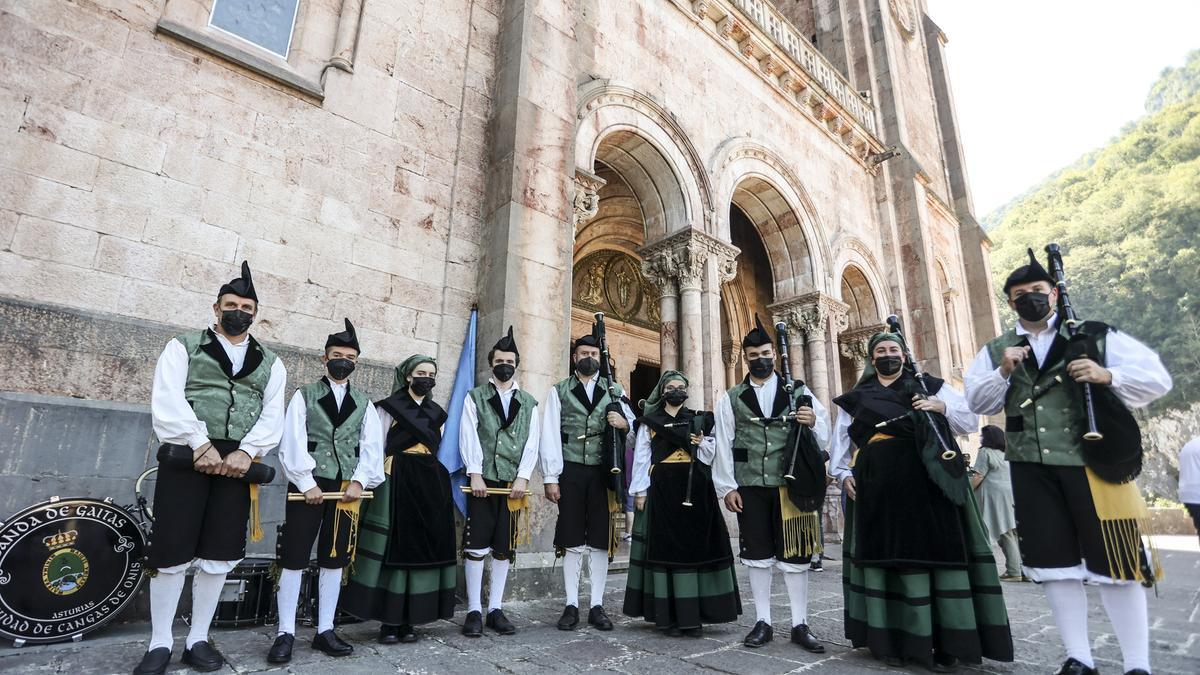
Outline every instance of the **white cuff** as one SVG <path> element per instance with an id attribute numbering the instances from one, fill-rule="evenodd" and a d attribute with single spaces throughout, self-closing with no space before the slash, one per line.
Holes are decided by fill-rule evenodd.
<path id="1" fill-rule="evenodd" d="M 315 480 L 310 473 L 296 481 L 292 481 L 300 492 L 305 492 L 317 486 Z"/>
<path id="2" fill-rule="evenodd" d="M 211 442 L 205 433 L 198 432 L 187 437 L 187 444 L 194 450 L 198 449 L 205 444 Z"/>
<path id="3" fill-rule="evenodd" d="M 559 476 L 555 475 L 556 476 L 543 476 L 543 485 L 550 484 L 558 484 L 559 480 Z"/>

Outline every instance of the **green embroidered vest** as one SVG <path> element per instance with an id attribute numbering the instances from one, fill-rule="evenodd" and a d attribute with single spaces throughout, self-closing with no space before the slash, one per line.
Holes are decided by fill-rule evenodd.
<path id="1" fill-rule="evenodd" d="M 572 391 L 576 386 L 583 387 L 575 375 L 556 383 L 555 387 L 561 406 L 561 421 L 560 425 L 563 457 L 565 461 L 593 466 L 601 464 L 601 450 L 602 432 L 605 425 L 606 409 L 611 400 L 608 394 L 608 380 L 597 377 L 594 393 L 600 398 L 590 412 Z M 614 385 L 619 396 L 624 393 L 619 385 Z"/>
<path id="2" fill-rule="evenodd" d="M 329 383 L 323 378 L 316 382 L 305 385 L 300 388 L 306 404 L 306 428 L 308 449 L 316 464 L 312 475 L 327 479 L 350 480 L 358 464 L 362 423 L 368 406 L 372 405 L 370 398 L 363 392 L 352 385 L 348 386 L 341 408 L 338 409 Z M 352 401 L 354 407 L 347 413 L 347 404 Z M 331 414 L 339 417 L 346 416 L 339 423 Z"/>
<path id="3" fill-rule="evenodd" d="M 788 425 L 782 422 L 773 422 L 769 424 L 751 419 L 759 415 L 741 399 L 745 391 L 750 390 L 749 396 L 754 396 L 750 382 L 743 382 L 729 390 L 727 394 L 734 414 L 735 428 L 732 449 L 735 479 L 739 486 L 777 487 L 785 484 L 784 474 L 788 471 L 785 465 Z M 804 393 L 804 387 L 797 386 L 793 394 L 795 401 Z M 762 414 L 770 415 L 772 410 L 764 410 Z M 782 387 L 782 380 L 776 385 Z"/>
<path id="4" fill-rule="evenodd" d="M 215 440 L 240 441 L 257 421 L 262 412 L 264 392 L 270 378 L 272 367 L 277 358 L 273 352 L 254 340 L 248 348 L 243 370 L 257 358 L 256 349 L 261 353 L 261 360 L 253 371 L 240 373 L 240 377 L 232 377 L 223 370 L 219 361 L 212 354 L 223 353 L 223 348 L 209 329 L 180 335 L 175 338 L 186 348 L 189 360 L 184 394 L 199 420 L 206 424 L 209 438 Z"/>
<path id="5" fill-rule="evenodd" d="M 1082 389 L 1066 373 L 1066 362 L 1052 347 L 1046 358 L 1055 360 L 1037 371 L 1031 360 L 1017 367 L 1011 374 L 1004 407 L 1006 418 L 1006 460 L 1017 462 L 1038 462 L 1049 465 L 1070 466 L 1083 466 L 1082 437 L 1086 429 Z M 1013 328 L 989 342 L 986 347 L 993 364 L 1000 364 L 1005 348 L 1017 346 L 1022 340 Z M 1099 352 L 1100 364 L 1104 363 L 1105 343 L 1104 330 L 1092 335 Z M 1021 404 L 1032 397 L 1037 397 L 1033 403 L 1022 408 Z M 1065 338 L 1067 333 L 1064 325 L 1059 332 Z M 1055 382 L 1055 377 L 1061 378 L 1061 383 Z"/>
<path id="6" fill-rule="evenodd" d="M 478 423 L 476 429 L 483 452 L 483 475 L 487 480 L 509 482 L 515 480 L 523 452 L 531 430 L 532 415 L 537 405 L 536 398 L 521 389 L 514 391 L 509 406 L 509 415 L 516 415 L 508 426 L 489 400 L 499 396 L 494 385 L 490 382 L 470 390 L 469 395 L 476 407 Z M 514 404 L 518 410 L 513 411 Z"/>

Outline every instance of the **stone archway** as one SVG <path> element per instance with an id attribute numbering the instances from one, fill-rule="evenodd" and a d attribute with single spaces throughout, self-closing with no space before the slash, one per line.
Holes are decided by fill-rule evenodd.
<path id="1" fill-rule="evenodd" d="M 844 268 L 840 281 L 840 298 L 847 306 L 847 327 L 839 336 L 839 355 L 842 391 L 846 391 L 853 387 L 862 374 L 867 356 L 867 345 L 871 336 L 885 327 L 882 321 L 884 309 L 879 306 L 878 296 L 864 271 L 852 263 Z"/>

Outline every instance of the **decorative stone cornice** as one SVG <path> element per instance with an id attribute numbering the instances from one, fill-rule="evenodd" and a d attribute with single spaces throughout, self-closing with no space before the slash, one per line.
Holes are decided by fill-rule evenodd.
<path id="1" fill-rule="evenodd" d="M 849 306 L 819 291 L 809 293 L 788 299 L 768 306 L 775 322 L 782 321 L 791 329 L 797 331 L 809 339 L 823 339 L 827 327 L 831 325 L 839 332 L 844 331 L 848 324 Z"/>
<path id="2" fill-rule="evenodd" d="M 598 213 L 599 201 L 598 191 L 606 184 L 605 180 L 591 173 L 577 168 L 574 177 L 573 211 L 574 231 L 576 237 L 580 229 Z"/>
<path id="3" fill-rule="evenodd" d="M 856 363 L 868 357 L 868 347 L 870 339 L 873 335 L 885 329 L 885 325 L 879 324 L 845 331 L 839 334 L 839 350 L 842 356 Z"/>
<path id="4" fill-rule="evenodd" d="M 850 83 L 769 0 L 670 0 L 690 15 L 696 23 L 743 60 L 761 77 L 850 154 L 869 172 L 874 173 L 879 169 L 867 161 L 869 155 L 883 151 L 883 144 L 876 136 L 875 108 Z"/>

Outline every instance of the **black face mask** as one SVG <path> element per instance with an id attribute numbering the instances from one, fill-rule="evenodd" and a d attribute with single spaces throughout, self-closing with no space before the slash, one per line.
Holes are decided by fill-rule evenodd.
<path id="1" fill-rule="evenodd" d="M 754 377 L 762 379 L 774 372 L 774 358 L 768 357 L 761 357 L 763 358 L 751 359 L 748 364 L 750 372 Z"/>
<path id="2" fill-rule="evenodd" d="M 1033 323 L 1042 321 L 1050 312 L 1051 308 L 1049 300 L 1049 294 L 1040 292 L 1030 292 L 1018 296 L 1014 302 L 1015 308 L 1019 316 L 1026 321 Z"/>
<path id="3" fill-rule="evenodd" d="M 598 372 L 600 365 L 598 359 L 591 357 L 588 357 L 577 360 L 575 368 L 579 374 L 585 377 L 590 377 Z"/>
<path id="4" fill-rule="evenodd" d="M 419 396 L 425 396 L 435 387 L 435 377 L 413 377 L 410 387 L 413 393 Z"/>
<path id="5" fill-rule="evenodd" d="M 507 382 L 515 375 L 515 366 L 511 364 L 501 363 L 493 367 L 493 376 L 500 382 Z"/>
<path id="6" fill-rule="evenodd" d="M 223 310 L 221 314 L 220 324 L 223 330 L 230 336 L 237 336 L 246 332 L 253 322 L 253 315 L 238 309 Z"/>
<path id="7" fill-rule="evenodd" d="M 674 389 L 664 393 L 662 397 L 669 405 L 676 406 L 682 405 L 688 399 L 688 393 L 686 389 Z"/>
<path id="8" fill-rule="evenodd" d="M 327 369 L 331 378 L 335 380 L 346 380 L 355 369 L 355 362 L 344 358 L 338 358 L 327 361 Z"/>
<path id="9" fill-rule="evenodd" d="M 874 367 L 879 374 L 890 377 L 900 372 L 902 365 L 902 359 L 898 356 L 883 356 L 874 358 Z"/>

